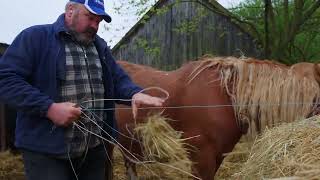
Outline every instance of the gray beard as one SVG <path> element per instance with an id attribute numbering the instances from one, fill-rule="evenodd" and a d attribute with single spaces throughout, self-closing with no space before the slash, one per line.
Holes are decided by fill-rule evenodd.
<path id="1" fill-rule="evenodd" d="M 93 44 L 94 38 L 89 39 L 78 33 L 72 30 L 69 30 L 69 32 L 74 40 L 79 44 L 83 46 L 87 46 L 91 44 L 92 42 Z"/>

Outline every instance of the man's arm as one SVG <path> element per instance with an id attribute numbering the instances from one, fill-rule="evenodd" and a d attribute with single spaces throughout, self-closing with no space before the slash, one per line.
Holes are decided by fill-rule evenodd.
<path id="1" fill-rule="evenodd" d="M 137 116 L 138 109 L 141 105 L 160 106 L 164 103 L 164 100 L 160 98 L 151 96 L 143 93 L 141 93 L 142 89 L 134 83 L 133 83 L 131 79 L 115 61 L 113 57 L 110 54 L 109 58 L 111 64 L 111 68 L 113 72 L 114 83 L 115 87 L 116 98 L 123 99 L 132 99 L 132 102 L 131 102 L 134 118 Z"/>
<path id="2" fill-rule="evenodd" d="M 35 60 L 37 58 L 36 53 L 37 53 L 34 46 L 37 42 L 32 40 L 32 34 L 29 30 L 25 30 L 19 34 L 13 42 L 8 48 L 5 53 L 2 57 L 0 61 L 0 100 L 16 108 L 17 109 L 25 111 L 27 113 L 40 115 L 45 116 L 48 108 L 53 102 L 48 96 L 42 93 L 36 88 L 31 85 L 28 81 L 31 77 L 33 71 L 36 65 Z"/>

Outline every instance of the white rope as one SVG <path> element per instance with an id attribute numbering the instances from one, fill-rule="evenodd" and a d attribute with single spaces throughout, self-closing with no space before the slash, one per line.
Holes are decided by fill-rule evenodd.
<path id="1" fill-rule="evenodd" d="M 111 98 L 109 99 L 98 99 L 90 100 L 82 101 L 80 104 L 80 105 L 86 103 L 101 101 L 120 101 L 129 102 L 133 100 L 131 99 L 117 99 Z M 162 99 L 167 100 L 169 97 L 169 93 L 165 90 L 159 87 L 149 87 L 147 88 L 146 88 L 138 92 L 139 93 L 140 93 L 150 90 L 154 89 L 158 90 L 162 92 L 166 95 L 166 97 Z"/>
<path id="2" fill-rule="evenodd" d="M 278 106 L 290 106 L 309 105 L 319 105 L 320 103 L 299 103 L 294 102 L 290 103 L 263 103 L 247 105 L 245 104 L 226 104 L 208 105 L 189 105 L 173 106 L 169 106 L 153 107 L 149 107 L 137 108 L 142 110 L 153 109 L 175 109 L 194 108 L 214 108 L 233 107 L 245 107 L 260 106 L 264 107 L 269 106 L 269 107 Z M 114 108 L 107 108 L 93 109 L 87 108 L 86 110 L 102 111 L 121 110 L 129 110 L 132 108 L 130 107 L 118 107 Z"/>

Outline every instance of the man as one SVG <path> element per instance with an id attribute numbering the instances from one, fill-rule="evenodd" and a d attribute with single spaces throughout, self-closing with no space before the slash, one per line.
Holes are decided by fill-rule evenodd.
<path id="1" fill-rule="evenodd" d="M 70 0 L 66 6 L 65 13 L 61 15 L 54 24 L 34 26 L 26 29 L 19 34 L 2 57 L 0 64 L 0 100 L 18 109 L 17 117 L 15 145 L 21 149 L 23 157 L 27 179 L 32 180 L 68 180 L 72 179 L 87 180 L 100 180 L 105 179 L 105 162 L 107 158 L 106 150 L 110 145 L 105 140 L 112 141 L 116 136 L 116 126 L 114 116 L 114 102 L 101 99 L 132 99 L 133 113 L 137 113 L 137 108 L 140 104 L 160 106 L 164 103 L 162 99 L 139 93 L 142 89 L 132 83 L 129 77 L 116 63 L 105 41 L 96 35 L 99 24 L 102 20 L 110 23 L 111 17 L 105 12 L 103 0 Z"/>

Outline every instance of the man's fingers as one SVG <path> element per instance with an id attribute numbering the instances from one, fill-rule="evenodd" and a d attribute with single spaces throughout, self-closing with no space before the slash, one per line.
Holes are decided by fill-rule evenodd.
<path id="1" fill-rule="evenodd" d="M 152 96 L 152 100 L 151 104 L 154 104 L 156 106 L 162 106 L 164 102 L 164 99 L 153 97 Z"/>
<path id="2" fill-rule="evenodd" d="M 132 108 L 133 118 L 136 119 L 137 117 L 138 111 L 138 107 L 139 109 L 140 105 L 145 105 L 158 106 L 158 107 L 162 106 L 165 100 L 160 98 L 151 96 L 146 94 L 140 93 L 136 93 L 132 98 Z"/>
<path id="3" fill-rule="evenodd" d="M 73 107 L 72 112 L 74 115 L 79 116 L 80 116 L 82 112 L 81 109 L 82 108 L 77 107 Z"/>
<path id="4" fill-rule="evenodd" d="M 133 102 L 132 108 L 133 118 L 136 119 L 137 117 L 138 109 L 136 104 L 134 103 Z"/>
<path id="5" fill-rule="evenodd" d="M 158 106 L 162 106 L 162 105 L 164 102 L 164 100 L 160 98 L 151 96 L 146 94 L 140 93 L 138 93 L 133 96 L 133 101 L 136 103 L 147 105 Z"/>
<path id="6" fill-rule="evenodd" d="M 76 104 L 75 103 L 65 102 L 63 103 L 54 103 L 49 107 L 47 117 L 53 121 L 53 123 L 59 126 L 68 126 L 80 118 L 81 114 L 81 108 L 79 107 L 75 107 Z"/>

